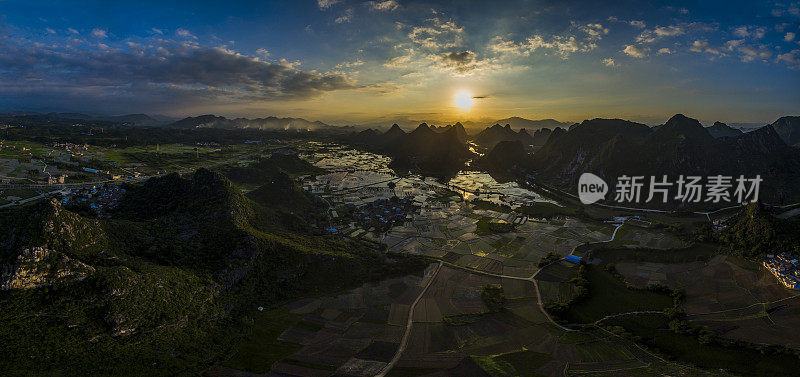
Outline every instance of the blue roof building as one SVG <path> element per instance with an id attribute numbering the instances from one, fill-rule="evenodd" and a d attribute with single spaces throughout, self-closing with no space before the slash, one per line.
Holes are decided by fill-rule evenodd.
<path id="1" fill-rule="evenodd" d="M 583 258 L 573 255 L 569 255 L 564 258 L 564 259 L 570 262 L 576 263 L 580 263 L 582 259 Z"/>

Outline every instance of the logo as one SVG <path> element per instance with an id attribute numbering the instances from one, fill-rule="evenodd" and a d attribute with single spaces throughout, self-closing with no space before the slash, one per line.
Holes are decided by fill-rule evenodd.
<path id="1" fill-rule="evenodd" d="M 578 192 L 580 201 L 586 205 L 592 204 L 600 200 L 604 199 L 609 190 L 607 183 L 600 177 L 591 173 L 583 173 L 580 178 Z"/>

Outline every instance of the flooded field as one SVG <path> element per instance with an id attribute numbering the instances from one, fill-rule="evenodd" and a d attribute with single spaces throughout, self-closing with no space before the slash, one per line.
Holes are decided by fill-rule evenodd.
<path id="1" fill-rule="evenodd" d="M 453 191 L 466 200 L 480 199 L 500 205 L 507 205 L 513 209 L 530 202 L 543 202 L 548 200 L 533 192 L 520 187 L 516 182 L 499 183 L 489 173 L 472 171 L 461 171 L 454 178 L 447 182 L 441 182 L 431 177 L 411 176 L 399 177 L 389 168 L 390 158 L 381 155 L 350 149 L 334 144 L 311 143 L 311 152 L 301 156 L 319 167 L 325 169 L 330 173 L 307 178 L 302 185 L 317 194 L 336 197 L 341 201 L 360 205 L 367 201 L 395 196 L 402 197 L 413 197 L 416 202 L 423 203 L 431 198 L 441 194 L 443 190 Z"/>

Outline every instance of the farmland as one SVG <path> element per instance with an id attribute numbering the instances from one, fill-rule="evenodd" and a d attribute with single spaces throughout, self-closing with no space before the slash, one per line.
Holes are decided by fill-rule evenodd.
<path id="1" fill-rule="evenodd" d="M 673 300 L 669 296 L 645 290 L 630 288 L 609 273 L 595 266 L 588 266 L 587 275 L 589 294 L 587 298 L 571 306 L 565 316 L 568 321 L 576 323 L 591 323 L 602 319 L 607 316 L 623 313 L 645 311 L 661 311 L 672 306 Z"/>
<path id="2" fill-rule="evenodd" d="M 616 325 L 621 326 L 635 335 L 641 337 L 643 342 L 650 347 L 674 357 L 679 361 L 691 363 L 700 367 L 727 371 L 737 375 L 760 376 L 766 375 L 777 376 L 789 375 L 800 367 L 800 360 L 794 355 L 784 355 L 764 354 L 756 350 L 737 347 L 731 347 L 715 344 L 703 344 L 690 335 L 678 334 L 667 328 L 666 316 L 658 314 L 645 314 L 628 317 L 623 320 L 609 320 L 606 325 Z"/>

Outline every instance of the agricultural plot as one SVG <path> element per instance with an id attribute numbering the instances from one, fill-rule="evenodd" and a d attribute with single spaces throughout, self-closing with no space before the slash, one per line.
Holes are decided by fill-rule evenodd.
<path id="1" fill-rule="evenodd" d="M 273 365 L 272 371 L 276 373 L 288 373 L 292 370 L 302 371 L 302 375 L 330 376 L 335 372 L 368 376 L 373 375 L 385 365 L 394 354 L 402 337 L 410 306 L 427 281 L 414 275 L 364 285 L 341 295 L 299 300 L 288 305 L 289 312 L 298 319 L 279 335 L 278 341 L 295 347 L 290 353 L 283 356 L 280 362 Z"/>
<path id="2" fill-rule="evenodd" d="M 628 225 L 620 228 L 613 242 L 609 243 L 609 245 L 625 247 L 632 247 L 654 249 L 672 249 L 686 247 L 685 243 L 673 235 L 666 233 Z"/>
<path id="3" fill-rule="evenodd" d="M 570 322 L 579 323 L 592 323 L 614 314 L 641 311 L 660 311 L 672 306 L 673 301 L 670 296 L 643 290 L 632 289 L 609 273 L 596 266 L 588 266 L 586 276 L 589 283 L 589 297 L 571 306 L 565 316 Z"/>
<path id="4" fill-rule="evenodd" d="M 409 344 L 398 365 L 400 369 L 413 367 L 439 370 L 455 368 L 461 364 L 465 358 L 471 357 L 483 370 L 497 368 L 513 375 L 561 375 L 567 362 L 571 368 L 585 369 L 603 368 L 607 365 L 641 365 L 627 345 L 606 337 L 586 333 L 579 343 L 564 337 L 566 333 L 553 327 L 538 307 L 534 285 L 528 281 L 495 278 L 471 273 L 457 269 L 443 267 L 416 308 L 425 314 L 415 313 Z M 502 285 L 505 295 L 510 300 L 505 310 L 497 313 L 488 313 L 480 297 L 481 288 L 490 283 Z M 431 321 L 440 313 L 451 320 Z"/>
<path id="5" fill-rule="evenodd" d="M 780 285 L 770 273 L 756 264 L 734 259 L 723 255 L 718 255 L 705 262 L 700 261 L 687 263 L 620 262 L 614 265 L 630 284 L 641 286 L 653 283 L 662 283 L 674 288 L 682 289 L 687 293 L 683 307 L 692 323 L 705 326 L 724 337 L 758 343 L 784 344 L 800 348 L 800 321 L 797 316 L 800 312 L 800 296 L 797 292 L 789 290 Z"/>
<path id="6" fill-rule="evenodd" d="M 479 218 L 504 220 L 516 216 L 512 213 L 507 213 L 488 210 L 474 210 L 468 202 L 452 203 L 447 207 L 415 216 L 414 222 L 392 228 L 382 239 L 392 252 L 418 254 L 441 259 L 454 264 L 490 273 L 522 277 L 529 277 L 538 270 L 538 261 L 549 253 L 554 252 L 563 255 L 569 255 L 578 245 L 609 239 L 614 227 L 605 225 L 587 224 L 570 218 L 560 223 L 546 223 L 530 221 L 515 226 L 513 231 L 480 236 L 474 232 Z M 446 216 L 441 215 L 442 211 L 447 212 Z"/>

